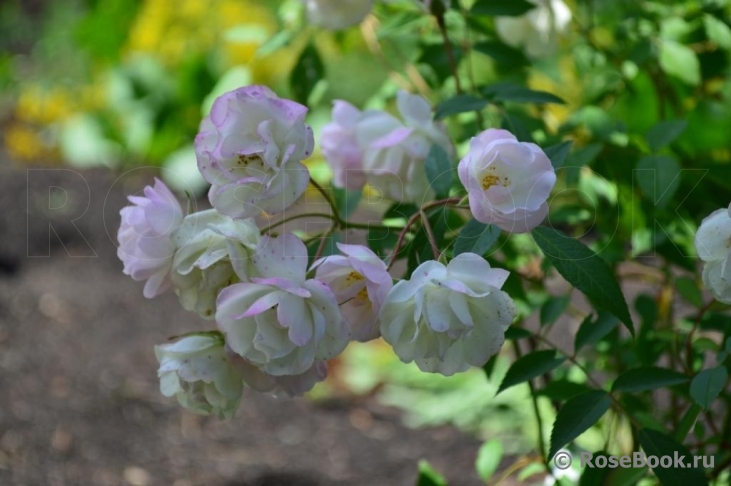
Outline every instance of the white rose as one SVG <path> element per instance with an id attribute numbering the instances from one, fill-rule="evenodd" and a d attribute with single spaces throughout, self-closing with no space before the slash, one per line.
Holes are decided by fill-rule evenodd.
<path id="1" fill-rule="evenodd" d="M 731 204 L 728 209 L 718 209 L 703 220 L 696 234 L 694 242 L 700 259 L 705 262 L 702 277 L 704 285 L 718 301 L 731 304 Z"/>
<path id="2" fill-rule="evenodd" d="M 263 211 L 274 213 L 283 211 L 297 200 L 304 192 L 309 181 L 309 172 L 301 161 L 312 154 L 314 143 L 312 129 L 303 122 L 308 108 L 296 102 L 280 98 L 267 87 L 254 85 L 245 87 L 226 93 L 215 100 L 209 116 L 202 121 L 199 133 L 194 141 L 199 169 L 202 175 L 212 186 L 209 192 L 210 202 L 217 210 L 234 218 L 255 217 Z"/>
<path id="3" fill-rule="evenodd" d="M 398 110 L 403 120 L 381 111 L 367 111 L 363 113 L 355 128 L 355 135 L 362 154 L 362 168 L 369 185 L 380 190 L 386 198 L 399 202 L 413 202 L 420 203 L 432 197 L 425 171 L 425 161 L 433 144 L 440 145 L 448 154 L 453 155 L 454 148 L 443 124 L 433 121 L 430 104 L 423 97 L 400 91 L 397 95 Z"/>
<path id="4" fill-rule="evenodd" d="M 320 139 L 320 144 L 323 154 L 333 171 L 333 184 L 337 187 L 352 190 L 361 190 L 366 182 L 365 176 L 362 165 L 363 154 L 356 137 L 357 122 L 364 116 L 362 112 L 349 103 L 341 100 L 335 100 L 332 112 L 332 121 L 322 128 Z"/>
<path id="5" fill-rule="evenodd" d="M 524 47 L 527 54 L 531 57 L 537 58 L 549 55 L 556 49 L 559 35 L 567 31 L 571 21 L 572 15 L 571 11 L 562 0 L 528 0 L 537 6 L 524 15 L 517 17 L 496 17 L 495 25 L 498 36 L 507 44 L 514 47 Z"/>
<path id="6" fill-rule="evenodd" d="M 361 23 L 372 9 L 374 0 L 303 0 L 305 4 L 309 22 L 315 25 L 331 30 L 341 30 Z"/>
<path id="7" fill-rule="evenodd" d="M 225 333 L 227 342 L 232 350 L 266 373 L 277 376 L 302 374 L 312 367 L 315 361 L 329 359 L 340 353 L 348 343 L 348 333 L 332 291 L 319 280 L 306 280 L 308 257 L 307 250 L 302 240 L 291 234 L 286 234 L 276 238 L 263 236 L 252 263 L 261 277 L 251 278 L 251 282 L 235 284 L 222 290 L 217 301 L 216 320 L 219 328 Z"/>
<path id="8" fill-rule="evenodd" d="M 241 374 L 246 384 L 251 388 L 257 391 L 265 393 L 270 393 L 276 396 L 284 395 L 290 397 L 301 396 L 312 389 L 316 383 L 323 381 L 326 378 L 328 369 L 326 361 L 316 361 L 308 370 L 301 374 L 297 375 L 288 375 L 276 376 L 268 374 L 260 370 L 260 369 L 232 351 L 228 351 L 232 363 Z"/>
<path id="9" fill-rule="evenodd" d="M 469 152 L 460 162 L 458 168 L 459 178 L 468 193 L 470 209 L 476 220 L 488 224 L 494 224 L 507 232 L 522 233 L 529 231 L 540 224 L 545 218 L 548 212 L 547 199 L 556 182 L 556 175 L 549 159 L 540 147 L 531 143 L 519 142 L 514 135 L 504 130 L 488 129 L 471 140 Z"/>
<path id="10" fill-rule="evenodd" d="M 212 209 L 191 214 L 186 217 L 181 225 L 171 236 L 178 249 L 173 259 L 171 280 L 180 298 L 181 304 L 186 310 L 196 311 L 203 318 L 213 318 L 215 311 L 215 304 L 218 293 L 221 289 L 242 280 L 247 280 L 251 270 L 251 258 L 260 239 L 259 230 L 252 219 L 235 220 Z"/>
<path id="11" fill-rule="evenodd" d="M 243 388 L 243 379 L 230 362 L 224 348 L 224 340 L 219 333 L 203 333 L 184 337 L 173 343 L 155 346 L 155 354 L 160 366 L 158 371 L 161 393 L 167 397 L 176 396 L 181 405 L 197 413 L 206 414 L 213 413 L 222 418 L 232 418 L 238 408 Z"/>
<path id="12" fill-rule="evenodd" d="M 183 211 L 176 198 L 163 182 L 155 178 L 155 184 L 144 188 L 144 196 L 132 196 L 128 198 L 133 204 L 120 210 L 121 222 L 118 232 L 119 247 L 116 253 L 125 266 L 123 272 L 137 281 L 147 280 L 142 294 L 147 298 L 153 298 L 170 288 L 170 271 L 175 250 L 175 246 L 171 239 L 172 233 L 179 227 L 183 220 Z"/>
<path id="13" fill-rule="evenodd" d="M 380 313 L 382 335 L 403 362 L 415 362 L 422 371 L 441 373 L 448 376 L 467 369 L 471 366 L 481 367 L 498 352 L 504 341 L 504 333 L 516 315 L 516 307 L 508 294 L 500 290 L 509 274 L 506 270 L 490 268 L 489 263 L 479 256 L 471 253 L 463 253 L 452 260 L 446 267 L 438 261 L 428 261 L 419 266 L 412 274 L 411 279 L 398 282 L 390 291 Z"/>
<path id="14" fill-rule="evenodd" d="M 337 243 L 338 248 L 344 255 L 332 255 L 315 262 L 316 278 L 328 285 L 333 292 L 338 302 L 352 339 L 363 342 L 375 339 L 380 336 L 378 314 L 393 284 L 384 262 L 368 248 L 360 245 L 349 245 Z"/>

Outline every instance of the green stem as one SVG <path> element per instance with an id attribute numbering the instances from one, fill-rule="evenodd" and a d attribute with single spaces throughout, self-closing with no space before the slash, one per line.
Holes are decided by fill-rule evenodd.
<path id="1" fill-rule="evenodd" d="M 543 431 L 543 424 L 542 417 L 539 410 L 535 386 L 532 380 L 527 381 L 530 391 L 534 413 L 535 415 L 538 427 L 538 440 L 539 452 L 543 463 L 549 472 L 550 474 L 551 469 L 547 461 L 546 454 L 545 439 Z M 513 345 L 516 357 L 518 359 L 523 355 L 517 341 L 513 341 Z"/>
<path id="2" fill-rule="evenodd" d="M 333 220 L 333 215 L 328 214 L 324 213 L 316 213 L 302 213 L 294 215 L 287 217 L 268 226 L 262 229 L 260 232 L 262 235 L 267 233 L 271 230 L 288 222 L 303 218 L 314 217 L 324 218 L 328 219 Z"/>
<path id="3" fill-rule="evenodd" d="M 432 252 L 435 260 L 438 260 L 440 256 L 440 252 L 438 246 L 434 232 L 426 214 L 423 210 L 420 210 L 419 213 L 429 242 L 432 249 Z"/>
<path id="4" fill-rule="evenodd" d="M 314 180 L 315 179 L 310 178 L 310 184 L 318 190 L 328 203 L 330 205 L 333 212 L 333 218 L 338 224 L 343 222 L 336 204 L 328 192 Z"/>

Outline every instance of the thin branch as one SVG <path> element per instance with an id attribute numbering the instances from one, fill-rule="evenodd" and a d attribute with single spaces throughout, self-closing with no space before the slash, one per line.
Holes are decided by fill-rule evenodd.
<path id="1" fill-rule="evenodd" d="M 260 232 L 262 235 L 267 233 L 271 230 L 288 222 L 300 219 L 311 217 L 325 218 L 333 221 L 333 215 L 324 213 L 301 213 L 299 214 L 293 215 L 285 218 L 270 225 L 262 229 Z"/>
<path id="2" fill-rule="evenodd" d="M 463 93 L 458 73 L 458 66 L 454 54 L 453 48 L 447 32 L 445 21 L 443 16 L 435 16 L 436 20 L 445 45 L 445 51 L 449 65 L 455 80 L 455 86 L 458 93 Z"/>
<path id="3" fill-rule="evenodd" d="M 310 178 L 310 184 L 318 190 L 328 203 L 330 205 L 333 212 L 334 220 L 338 223 L 342 223 L 342 219 L 336 204 L 328 192 L 314 180 L 315 179 Z"/>
<path id="4" fill-rule="evenodd" d="M 438 246 L 434 232 L 426 214 L 423 210 L 420 210 L 419 213 L 421 217 L 422 223 L 423 226 L 427 235 L 427 238 L 430 244 L 435 261 L 438 260 L 440 256 L 440 252 Z"/>

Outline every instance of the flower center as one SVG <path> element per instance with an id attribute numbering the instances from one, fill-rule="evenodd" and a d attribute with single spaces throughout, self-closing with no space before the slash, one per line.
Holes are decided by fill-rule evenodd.
<path id="1" fill-rule="evenodd" d="M 346 283 L 348 286 L 361 281 L 365 279 L 364 278 L 361 274 L 355 271 L 351 271 L 346 277 Z"/>
<path id="2" fill-rule="evenodd" d="M 359 301 L 367 301 L 368 299 L 368 294 L 367 289 L 368 288 L 364 287 L 356 294 L 355 299 Z"/>
<path id="3" fill-rule="evenodd" d="M 245 167 L 252 165 L 263 165 L 263 160 L 260 154 L 251 154 L 245 155 L 239 154 L 237 157 L 237 165 Z"/>
<path id="4" fill-rule="evenodd" d="M 488 173 L 483 176 L 481 183 L 483 190 L 487 190 L 492 187 L 496 185 L 501 185 L 504 187 L 508 187 L 510 181 L 508 177 L 501 177 L 495 173 L 496 169 L 494 166 L 491 166 Z"/>

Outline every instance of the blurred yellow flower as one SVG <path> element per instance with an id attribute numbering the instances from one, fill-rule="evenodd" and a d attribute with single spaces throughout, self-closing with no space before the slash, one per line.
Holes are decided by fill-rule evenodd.
<path id="1" fill-rule="evenodd" d="M 46 159 L 56 159 L 56 155 L 52 149 L 46 143 L 37 130 L 24 125 L 20 123 L 14 123 L 5 129 L 3 135 L 5 148 L 11 160 L 23 162 L 31 161 L 36 162 Z"/>
<path id="2" fill-rule="evenodd" d="M 226 67 L 245 66 L 251 71 L 254 82 L 265 83 L 285 74 L 294 59 L 294 54 L 285 50 L 265 58 L 254 58 L 258 48 L 278 31 L 275 13 L 261 2 L 250 0 L 213 0 L 206 2 L 199 0 L 185 0 L 175 3 L 164 0 L 145 0 L 131 29 L 125 53 L 145 52 L 157 57 L 165 66 L 176 67 L 192 55 L 203 54 L 218 50 Z"/>
<path id="3" fill-rule="evenodd" d="M 36 123 L 44 125 L 59 121 L 67 117 L 77 109 L 72 94 L 63 88 L 56 87 L 45 90 L 38 86 L 30 85 L 21 91 L 16 107 L 15 114 L 19 120 L 31 123 Z"/>

